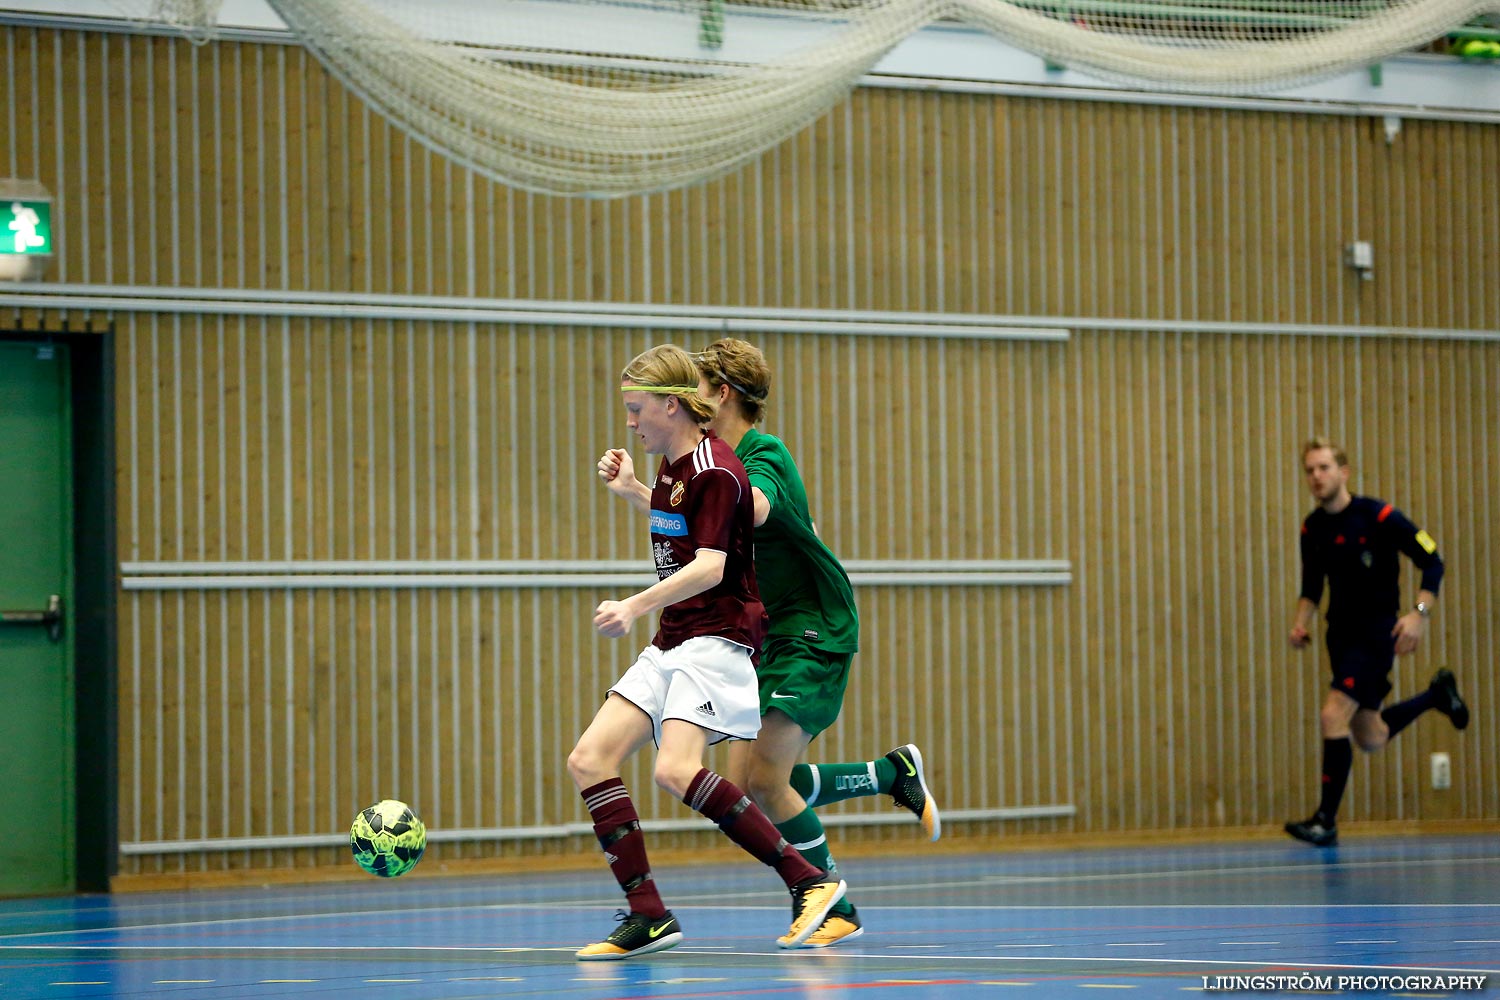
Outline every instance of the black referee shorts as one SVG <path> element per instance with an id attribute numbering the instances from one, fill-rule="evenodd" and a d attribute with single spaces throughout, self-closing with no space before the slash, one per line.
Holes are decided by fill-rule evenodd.
<path id="1" fill-rule="evenodd" d="M 1354 698 L 1363 709 L 1378 710 L 1392 687 L 1388 676 L 1393 668 L 1395 639 L 1391 634 L 1395 619 L 1352 626 L 1331 627 L 1327 635 L 1327 645 L 1333 677 L 1331 687 Z"/>

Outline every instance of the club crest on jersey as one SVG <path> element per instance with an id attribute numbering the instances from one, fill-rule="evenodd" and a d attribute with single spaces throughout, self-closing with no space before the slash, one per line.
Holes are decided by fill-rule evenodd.
<path id="1" fill-rule="evenodd" d="M 669 501 L 671 505 L 675 507 L 681 503 L 685 495 L 685 483 L 681 481 L 677 481 L 672 487 Z"/>

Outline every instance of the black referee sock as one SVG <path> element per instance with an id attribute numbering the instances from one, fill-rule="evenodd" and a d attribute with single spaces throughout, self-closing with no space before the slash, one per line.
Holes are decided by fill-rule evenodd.
<path id="1" fill-rule="evenodd" d="M 1382 710 L 1381 715 L 1389 730 L 1389 736 L 1393 737 L 1423 713 L 1436 705 L 1436 697 L 1433 690 L 1429 687 L 1413 697 Z"/>
<path id="2" fill-rule="evenodd" d="M 1325 739 L 1323 745 L 1322 797 L 1317 816 L 1326 828 L 1333 826 L 1352 765 L 1353 753 L 1351 742 L 1348 737 Z"/>

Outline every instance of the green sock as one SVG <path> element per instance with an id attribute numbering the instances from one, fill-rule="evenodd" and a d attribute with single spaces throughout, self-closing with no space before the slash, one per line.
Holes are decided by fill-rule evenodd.
<path id="1" fill-rule="evenodd" d="M 784 823 L 775 824 L 777 829 L 786 841 L 795 847 L 808 862 L 832 874 L 837 874 L 837 867 L 828 848 L 825 832 L 820 820 L 811 808 L 807 808 Z M 830 912 L 845 916 L 852 912 L 852 905 L 844 898 L 834 905 Z"/>
<path id="2" fill-rule="evenodd" d="M 852 798 L 888 793 L 896 777 L 894 764 L 882 756 L 873 761 L 830 764 L 798 764 L 793 767 L 790 785 L 811 806 L 830 804 Z"/>

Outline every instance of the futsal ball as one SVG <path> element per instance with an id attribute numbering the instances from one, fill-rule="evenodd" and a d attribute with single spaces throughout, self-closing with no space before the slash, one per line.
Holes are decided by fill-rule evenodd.
<path id="1" fill-rule="evenodd" d="M 360 812 L 351 826 L 350 843 L 355 862 L 368 873 L 383 877 L 395 877 L 410 871 L 421 859 L 426 847 L 425 825 L 405 803 L 394 800 L 383 800 Z"/>
<path id="2" fill-rule="evenodd" d="M 1495 58 L 1500 57 L 1500 42 L 1482 39 L 1472 38 L 1459 40 L 1456 44 L 1456 50 L 1459 55 L 1468 58 Z"/>

